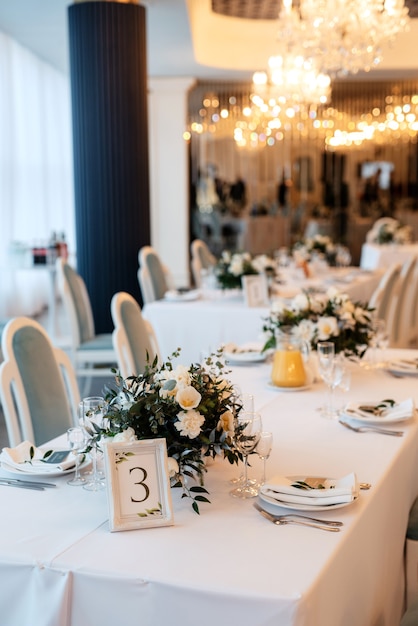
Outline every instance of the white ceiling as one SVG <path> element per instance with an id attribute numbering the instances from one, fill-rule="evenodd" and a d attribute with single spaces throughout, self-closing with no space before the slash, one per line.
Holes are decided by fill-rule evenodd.
<path id="1" fill-rule="evenodd" d="M 146 6 L 147 24 L 147 52 L 148 72 L 151 77 L 174 76 L 191 76 L 201 79 L 229 79 L 246 80 L 251 78 L 251 61 L 254 56 L 254 50 L 246 44 L 241 53 L 241 59 L 248 55 L 249 71 L 218 68 L 196 63 L 194 55 L 186 0 L 142 0 L 142 4 Z M 0 0 L 0 30 L 10 35 L 43 59 L 61 71 L 67 73 L 69 67 L 67 9 L 72 2 L 68 0 Z M 413 19 L 410 33 L 399 36 L 393 48 L 385 51 L 382 69 L 376 70 L 367 75 L 369 80 L 397 76 L 405 78 L 418 77 L 418 55 L 412 54 L 418 37 L 418 19 Z M 224 58 L 231 58 L 231 40 L 216 40 L 213 35 L 209 44 L 216 48 L 225 47 Z M 209 5 L 209 0 L 188 0 L 192 5 Z M 205 22 L 203 13 L 203 20 L 200 37 L 204 34 Z M 199 25 L 194 23 L 195 30 Z"/>

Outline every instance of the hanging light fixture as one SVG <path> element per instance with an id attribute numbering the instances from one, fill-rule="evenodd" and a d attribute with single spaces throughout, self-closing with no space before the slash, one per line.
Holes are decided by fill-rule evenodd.
<path id="1" fill-rule="evenodd" d="M 277 44 L 280 56 L 284 47 L 302 50 L 304 59 L 310 59 L 317 71 L 332 76 L 343 76 L 360 71 L 368 71 L 378 65 L 382 60 L 382 45 L 393 42 L 397 34 L 408 29 L 410 20 L 408 10 L 404 5 L 404 0 L 296 0 L 283 0 L 278 23 Z"/>

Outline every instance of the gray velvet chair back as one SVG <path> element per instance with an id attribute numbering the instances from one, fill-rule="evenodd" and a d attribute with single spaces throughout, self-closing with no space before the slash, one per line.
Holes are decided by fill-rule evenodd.
<path id="1" fill-rule="evenodd" d="M 90 326 L 91 322 L 88 310 L 87 310 L 84 296 L 82 280 L 78 273 L 66 262 L 62 266 L 65 277 L 67 281 L 68 287 L 71 293 L 76 315 L 79 333 L 80 344 L 91 339 L 92 334 Z"/>
<path id="2" fill-rule="evenodd" d="M 159 257 L 154 251 L 149 251 L 145 259 L 151 282 L 154 293 L 155 300 L 163 299 L 164 295 L 168 289 L 166 278 L 163 266 Z"/>
<path id="3" fill-rule="evenodd" d="M 124 328 L 131 351 L 135 370 L 130 373 L 138 375 L 144 372 L 147 362 L 147 354 L 149 362 L 152 362 L 156 356 L 139 306 L 135 300 L 131 299 L 124 299 L 121 304 L 120 311 L 121 317 L 120 321 Z"/>

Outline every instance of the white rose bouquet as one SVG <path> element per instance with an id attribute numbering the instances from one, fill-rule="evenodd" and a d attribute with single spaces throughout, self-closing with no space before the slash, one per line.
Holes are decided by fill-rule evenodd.
<path id="1" fill-rule="evenodd" d="M 224 251 L 215 268 L 215 274 L 222 289 L 232 289 L 241 288 L 241 277 L 245 275 L 254 275 L 264 272 L 268 274 L 274 271 L 274 264 L 272 260 L 265 255 L 260 255 L 253 258 L 250 254 L 245 252 L 241 253 L 232 253 L 228 251 Z"/>
<path id="2" fill-rule="evenodd" d="M 159 367 L 156 359 L 146 367 L 144 374 L 123 379 L 116 372 L 116 389 L 106 389 L 107 410 L 101 435 L 124 440 L 157 438 L 162 437 L 166 439 L 169 462 L 169 470 L 172 486 L 183 487 L 183 497 L 191 497 L 193 509 L 199 514 L 198 502 L 210 502 L 204 494 L 209 492 L 204 488 L 205 458 L 221 455 L 236 464 L 242 458 L 233 445 L 235 419 L 242 407 L 234 392 L 233 385 L 224 377 L 224 366 L 220 359 L 220 353 L 209 356 L 203 365 L 194 364 L 187 368 L 182 365 L 173 366 L 172 359 L 180 356 L 177 352 Z M 198 485 L 190 486 L 186 477 L 197 479 Z"/>
<path id="3" fill-rule="evenodd" d="M 410 243 L 412 240 L 412 231 L 411 227 L 407 225 L 403 225 L 398 221 L 392 218 L 382 221 L 376 230 L 372 239 L 372 242 L 379 244 L 386 244 L 390 243 L 401 244 L 399 245 Z"/>
<path id="4" fill-rule="evenodd" d="M 365 305 L 358 302 L 352 302 L 348 295 L 340 293 L 332 287 L 325 295 L 320 294 L 312 296 L 307 294 L 301 294 L 297 296 L 289 303 L 279 300 L 274 303 L 270 315 L 263 327 L 265 338 L 264 350 L 276 347 L 275 330 L 285 330 L 309 342 L 312 348 L 316 348 L 318 341 L 332 341 L 335 345 L 336 354 L 342 352 L 349 356 L 362 357 L 368 346 L 373 332 L 372 323 L 372 310 Z"/>

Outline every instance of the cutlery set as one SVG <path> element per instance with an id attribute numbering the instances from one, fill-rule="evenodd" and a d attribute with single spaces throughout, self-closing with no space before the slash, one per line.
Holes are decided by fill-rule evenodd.
<path id="1" fill-rule="evenodd" d="M 340 418 L 339 420 L 338 420 L 340 424 L 353 431 L 361 433 L 366 432 L 373 432 L 386 435 L 393 436 L 402 437 L 404 433 L 401 431 L 382 428 L 379 426 L 363 425 L 365 426 L 356 426 Z"/>
<path id="2" fill-rule="evenodd" d="M 0 486 L 9 486 L 18 488 L 22 488 L 34 490 L 44 490 L 47 488 L 53 488 L 57 486 L 53 483 L 36 481 L 27 481 L 19 479 L 4 478 L 0 478 Z"/>
<path id="3" fill-rule="evenodd" d="M 322 520 L 304 515 L 293 514 L 279 515 L 273 515 L 261 507 L 257 502 L 252 505 L 260 512 L 260 514 L 264 517 L 276 525 L 292 524 L 311 527 L 332 532 L 339 532 L 343 523 L 339 521 L 334 521 Z"/>

